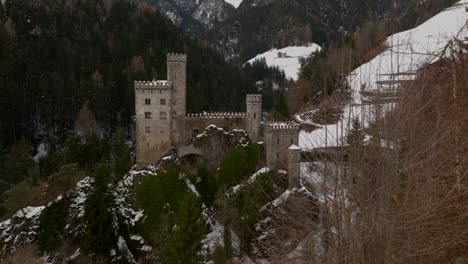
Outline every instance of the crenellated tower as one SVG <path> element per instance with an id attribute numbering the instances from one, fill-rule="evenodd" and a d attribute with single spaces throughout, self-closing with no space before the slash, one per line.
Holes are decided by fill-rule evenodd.
<path id="1" fill-rule="evenodd" d="M 260 125 L 262 114 L 262 94 L 246 94 L 246 113 L 247 117 L 246 122 L 246 130 L 250 138 L 254 142 L 260 141 L 260 129 L 261 129 Z"/>
<path id="2" fill-rule="evenodd" d="M 171 132 L 173 145 L 177 146 L 184 143 L 187 139 L 185 132 L 186 103 L 186 70 L 187 58 L 186 54 L 170 53 L 167 56 L 167 80 L 171 83 L 172 97 L 170 102 L 168 102 L 172 108 L 171 116 L 172 122 Z"/>
<path id="3" fill-rule="evenodd" d="M 170 102 L 172 90 L 171 91 L 172 84 L 167 81 L 134 81 L 135 101 L 136 157 L 136 161 L 139 166 L 144 166 L 149 165 L 162 158 L 164 154 L 171 150 L 172 146 L 171 131 L 171 106 L 168 102 Z"/>

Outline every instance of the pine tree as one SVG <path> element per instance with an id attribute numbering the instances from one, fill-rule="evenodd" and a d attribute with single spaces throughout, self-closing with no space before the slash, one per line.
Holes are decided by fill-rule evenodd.
<path id="1" fill-rule="evenodd" d="M 206 228 L 202 214 L 202 209 L 200 200 L 191 192 L 187 192 L 181 202 L 177 211 L 175 224 L 171 235 L 169 239 L 167 248 L 162 256 L 163 263 L 199 263 L 200 257 L 198 253 L 201 247 L 201 241 L 204 234 L 205 234 Z"/>
<path id="2" fill-rule="evenodd" d="M 10 183 L 17 183 L 24 180 L 29 178 L 29 173 L 35 165 L 35 163 L 31 156 L 32 147 L 26 139 L 22 138 L 19 143 L 14 146 L 11 150 L 11 152 L 8 156 L 3 165 L 4 171 L 3 170 L 4 179 Z"/>
<path id="3" fill-rule="evenodd" d="M 289 113 L 287 103 L 283 93 L 282 91 L 279 95 L 279 96 L 276 101 L 275 108 L 275 109 L 282 117 L 286 119 L 289 117 Z"/>
<path id="4" fill-rule="evenodd" d="M 113 227 L 112 213 L 109 209 L 113 207 L 113 202 L 107 192 L 107 184 L 109 183 L 111 176 L 111 171 L 109 167 L 105 165 L 98 165 L 96 169 L 94 177 L 95 181 L 94 185 L 95 189 L 93 193 L 88 198 L 86 201 L 85 211 L 86 229 L 86 240 L 87 250 L 98 255 L 107 256 L 112 248 L 115 246 L 116 239 Z"/>

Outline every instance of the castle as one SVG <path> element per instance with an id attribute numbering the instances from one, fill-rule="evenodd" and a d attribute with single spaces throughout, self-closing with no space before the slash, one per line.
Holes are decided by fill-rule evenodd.
<path id="1" fill-rule="evenodd" d="M 246 94 L 246 112 L 218 112 L 187 114 L 186 109 L 186 73 L 187 55 L 168 53 L 167 58 L 167 80 L 134 81 L 135 98 L 136 142 L 136 163 L 140 167 L 156 163 L 170 151 L 183 146 L 199 133 L 203 132 L 206 127 L 213 125 L 223 128 L 227 131 L 236 128 L 245 130 L 253 142 L 263 141 L 265 143 L 266 155 L 265 159 L 268 167 L 275 169 L 285 169 L 298 171 L 292 180 L 297 182 L 299 175 L 300 150 L 297 146 L 299 138 L 300 126 L 294 123 L 284 123 L 262 122 L 262 96 L 255 94 Z"/>

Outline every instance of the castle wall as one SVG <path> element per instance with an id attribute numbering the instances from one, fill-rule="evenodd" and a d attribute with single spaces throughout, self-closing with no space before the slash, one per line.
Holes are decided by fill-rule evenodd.
<path id="1" fill-rule="evenodd" d="M 209 126 L 212 125 L 223 128 L 226 131 L 228 131 L 236 128 L 245 130 L 246 124 L 246 120 L 245 113 L 205 113 L 203 114 L 189 114 L 186 119 L 186 127 L 185 134 L 188 140 L 201 133 Z"/>
<path id="2" fill-rule="evenodd" d="M 266 156 L 267 166 L 273 169 L 288 169 L 288 154 L 287 150 L 289 146 L 294 145 L 298 145 L 299 138 L 300 126 L 296 124 L 262 124 L 262 127 L 264 136 L 264 140 L 266 147 Z"/>
<path id="3" fill-rule="evenodd" d="M 151 82 L 135 82 L 135 97 L 136 143 L 136 161 L 138 165 L 143 166 L 151 164 L 163 157 L 167 152 L 171 150 L 172 145 L 171 138 L 171 106 L 168 102 L 170 101 L 171 97 L 170 83 L 163 81 Z"/>
<path id="4" fill-rule="evenodd" d="M 134 82 L 135 100 L 136 160 L 139 167 L 153 164 L 159 160 L 173 148 L 178 148 L 198 134 L 204 131 L 207 126 L 214 125 L 220 127 L 228 131 L 234 129 L 242 129 L 246 131 L 252 141 L 256 142 L 264 138 L 266 143 L 267 165 L 274 169 L 287 167 L 287 148 L 292 144 L 298 144 L 299 127 L 289 126 L 261 125 L 262 115 L 262 95 L 246 95 L 246 113 L 225 112 L 193 114 L 186 115 L 186 71 L 187 57 L 183 54 L 175 54 L 169 53 L 167 57 L 167 81 Z"/>

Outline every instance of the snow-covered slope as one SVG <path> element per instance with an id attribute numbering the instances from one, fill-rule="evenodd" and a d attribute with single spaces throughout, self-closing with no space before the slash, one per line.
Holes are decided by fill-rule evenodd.
<path id="1" fill-rule="evenodd" d="M 463 0 L 448 8 L 419 26 L 413 29 L 395 34 L 387 38 L 385 43 L 388 48 L 382 53 L 369 62 L 361 66 L 352 72 L 349 78 L 350 85 L 355 94 L 354 98 L 356 102 L 360 102 L 359 90 L 374 90 L 380 88 L 386 89 L 382 85 L 382 81 L 389 81 L 414 78 L 414 72 L 426 64 L 436 61 L 449 41 L 455 37 L 462 39 L 468 36 L 468 31 L 467 26 L 468 20 L 468 13 L 465 9 L 468 5 L 468 0 Z"/>
<path id="2" fill-rule="evenodd" d="M 362 95 L 362 91 L 371 92 L 388 92 L 397 89 L 401 81 L 414 79 L 416 71 L 425 65 L 437 61 L 451 39 L 456 38 L 463 40 L 468 36 L 468 13 L 465 8 L 468 8 L 468 0 L 462 0 L 438 14 L 424 23 L 413 29 L 395 34 L 387 38 L 385 42 L 387 49 L 370 61 L 354 70 L 348 77 L 352 95 L 351 103 L 343 106 L 343 113 L 338 123 L 323 125 L 312 124 L 311 120 L 304 120 L 304 115 L 296 115 L 296 120 L 316 126 L 319 128 L 311 132 L 302 131 L 300 135 L 300 147 L 304 149 L 311 149 L 320 147 L 346 145 L 345 135 L 350 128 L 353 119 L 359 118 L 364 127 L 376 119 L 376 106 L 366 101 L 366 97 Z M 381 104 L 379 112 L 381 116 L 393 108 L 393 103 Z"/>
<path id="3" fill-rule="evenodd" d="M 236 8 L 242 3 L 242 0 L 224 0 L 225 2 L 230 4 Z"/>
<path id="4" fill-rule="evenodd" d="M 314 52 L 322 50 L 319 45 L 313 43 L 306 46 L 292 46 L 280 49 L 272 49 L 264 53 L 260 54 L 253 58 L 246 63 L 252 63 L 257 60 L 265 58 L 267 66 L 272 66 L 277 67 L 285 72 L 286 77 L 294 80 L 298 80 L 299 71 L 301 67 L 300 58 L 306 58 Z M 279 57 L 279 53 L 283 53 L 282 57 Z"/>

